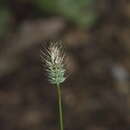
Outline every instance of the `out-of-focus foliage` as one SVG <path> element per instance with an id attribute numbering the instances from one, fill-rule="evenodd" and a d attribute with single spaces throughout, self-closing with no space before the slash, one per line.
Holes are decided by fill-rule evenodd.
<path id="1" fill-rule="evenodd" d="M 42 10 L 47 12 L 51 14 L 55 14 L 63 16 L 63 17 L 72 22 L 78 25 L 79 26 L 85 27 L 89 27 L 96 21 L 97 17 L 97 15 L 95 11 L 94 10 L 94 5 L 96 1 L 97 0 L 33 0 L 36 5 Z"/>
<path id="2" fill-rule="evenodd" d="M 8 26 L 9 28 L 9 23 L 11 14 L 10 14 L 9 10 L 8 10 L 5 8 L 0 8 L 0 38 L 4 36 L 8 30 L 9 29 Z"/>

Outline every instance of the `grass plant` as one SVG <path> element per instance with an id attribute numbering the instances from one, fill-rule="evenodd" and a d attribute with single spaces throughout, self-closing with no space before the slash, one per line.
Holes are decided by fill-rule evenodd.
<path id="1" fill-rule="evenodd" d="M 59 112 L 59 116 L 60 130 L 64 130 L 63 114 L 62 101 L 61 86 L 61 82 L 62 84 L 65 80 L 66 79 L 65 74 L 66 71 L 64 63 L 65 55 L 64 51 L 63 50 L 63 46 L 61 42 L 52 42 L 52 44 L 51 42 L 49 46 L 45 51 L 44 53 L 44 50 L 41 50 L 41 57 L 44 62 L 46 66 L 46 70 L 48 74 L 48 79 L 51 84 L 56 86 L 57 90 L 58 100 Z"/>

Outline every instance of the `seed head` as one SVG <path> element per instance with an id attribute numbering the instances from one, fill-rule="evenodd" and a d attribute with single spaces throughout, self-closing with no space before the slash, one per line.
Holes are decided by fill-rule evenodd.
<path id="1" fill-rule="evenodd" d="M 65 70 L 66 72 L 64 65 L 64 61 L 65 55 L 63 49 L 63 47 L 61 43 L 53 42 L 55 43 L 51 43 L 49 47 L 47 49 L 45 53 L 41 50 L 41 57 L 45 59 L 44 60 L 46 65 L 46 70 L 48 74 L 49 81 L 53 84 L 57 84 L 57 85 L 64 82 L 66 78 L 65 75 Z"/>

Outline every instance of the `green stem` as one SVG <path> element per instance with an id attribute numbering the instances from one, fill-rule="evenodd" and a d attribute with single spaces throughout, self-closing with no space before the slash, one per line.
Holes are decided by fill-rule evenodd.
<path id="1" fill-rule="evenodd" d="M 63 115 L 62 106 L 61 93 L 61 89 L 59 84 L 57 84 L 58 97 L 59 107 L 59 111 L 60 125 L 60 130 L 64 130 L 63 123 Z"/>

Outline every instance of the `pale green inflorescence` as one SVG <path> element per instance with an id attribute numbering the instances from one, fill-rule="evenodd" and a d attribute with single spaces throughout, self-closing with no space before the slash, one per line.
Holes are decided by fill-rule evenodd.
<path id="1" fill-rule="evenodd" d="M 66 78 L 65 75 L 65 70 L 66 72 L 64 65 L 64 61 L 65 53 L 64 55 L 62 44 L 57 42 L 53 42 L 55 43 L 51 43 L 47 50 L 45 54 L 45 57 L 44 57 L 47 68 L 46 71 L 48 72 L 48 76 L 49 80 L 52 84 L 56 84 L 58 85 L 64 82 Z"/>

